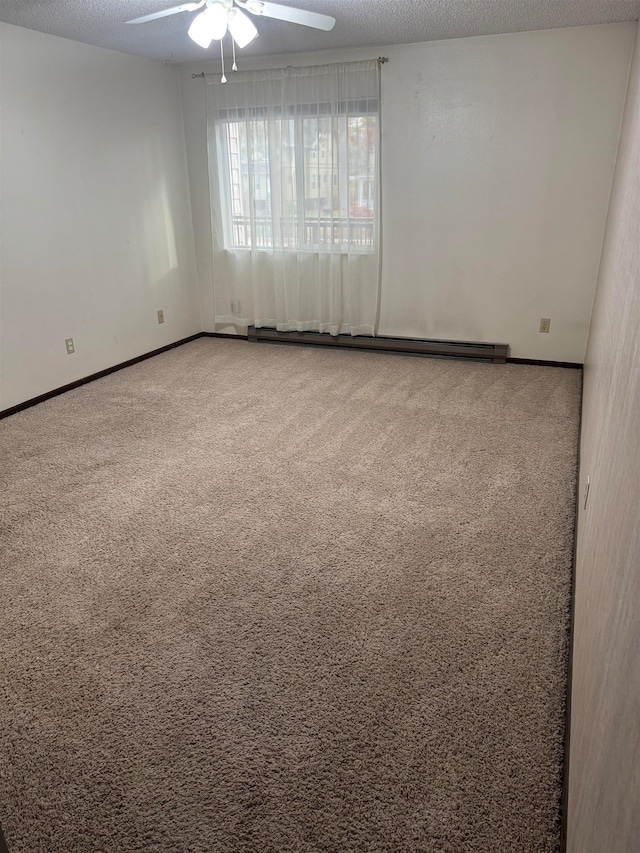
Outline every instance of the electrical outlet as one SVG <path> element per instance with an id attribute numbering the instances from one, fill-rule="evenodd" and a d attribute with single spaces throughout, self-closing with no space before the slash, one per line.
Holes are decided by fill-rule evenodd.
<path id="1" fill-rule="evenodd" d="M 157 319 L 159 324 L 163 324 L 164 322 L 164 311 L 161 309 L 157 311 Z"/>
<path id="2" fill-rule="evenodd" d="M 69 339 L 65 339 L 65 343 L 67 354 L 72 354 L 75 352 L 74 341 L 73 343 L 73 338 L 67 338 Z"/>
<path id="3" fill-rule="evenodd" d="M 551 318 L 541 318 L 540 325 L 539 329 L 540 333 L 550 333 L 550 328 Z"/>

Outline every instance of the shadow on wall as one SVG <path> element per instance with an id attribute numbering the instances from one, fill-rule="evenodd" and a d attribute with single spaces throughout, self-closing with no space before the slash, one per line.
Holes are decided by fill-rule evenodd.
<path id="1" fill-rule="evenodd" d="M 165 165 L 168 159 L 164 154 L 162 141 L 148 140 L 144 146 L 138 149 L 139 171 L 141 178 L 139 210 L 141 239 L 143 242 L 141 256 L 143 275 L 151 288 L 157 288 L 160 282 L 165 280 L 170 272 L 177 270 L 179 263 L 176 233 L 175 208 L 180 205 L 181 200 L 176 198 L 168 182 Z"/>

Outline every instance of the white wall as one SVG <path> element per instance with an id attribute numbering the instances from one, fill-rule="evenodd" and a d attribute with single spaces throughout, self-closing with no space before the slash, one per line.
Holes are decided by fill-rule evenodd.
<path id="1" fill-rule="evenodd" d="M 386 47 L 239 61 L 243 67 L 272 67 L 354 59 L 384 54 L 391 59 L 383 68 L 383 281 L 380 334 L 511 343 L 513 357 L 583 362 L 636 25 L 623 23 Z M 202 313 L 206 329 L 213 330 L 211 250 L 207 172 L 204 80 L 191 80 L 191 72 L 220 70 L 218 62 L 204 62 L 182 68 L 183 101 Z M 538 333 L 540 317 L 552 317 L 551 334 Z"/>
<path id="2" fill-rule="evenodd" d="M 0 23 L 1 244 L 0 249 L 0 410 L 201 330 L 197 290 L 178 71 L 160 62 L 125 55 Z M 73 336 L 77 353 L 67 356 L 64 341 Z M 156 310 L 165 309 L 165 325 L 157 325 Z"/>
<path id="3" fill-rule="evenodd" d="M 580 489 L 583 499 L 589 477 L 590 487 L 586 510 L 581 499 L 578 524 L 569 779 L 568 853 L 636 853 L 640 848 L 640 496 L 640 45 L 638 39 L 633 67 L 585 364 Z"/>

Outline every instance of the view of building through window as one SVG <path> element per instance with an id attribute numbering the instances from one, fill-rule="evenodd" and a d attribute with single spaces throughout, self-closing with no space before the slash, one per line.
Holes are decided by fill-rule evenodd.
<path id="1" fill-rule="evenodd" d="M 226 203 L 229 222 L 227 241 L 236 248 L 276 248 L 293 249 L 325 245 L 359 247 L 366 252 L 374 248 L 375 162 L 377 144 L 377 119 L 375 115 L 305 116 L 286 119 L 278 118 L 223 121 L 221 138 L 228 174 L 227 199 Z"/>

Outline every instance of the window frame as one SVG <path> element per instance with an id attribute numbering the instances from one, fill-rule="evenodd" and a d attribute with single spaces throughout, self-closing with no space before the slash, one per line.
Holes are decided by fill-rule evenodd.
<path id="1" fill-rule="evenodd" d="M 295 105 L 291 104 L 282 109 L 263 107 L 244 107 L 220 109 L 216 117 L 216 136 L 218 152 L 219 184 L 225 250 L 236 252 L 246 251 L 316 253 L 329 244 L 340 253 L 374 254 L 378 251 L 379 229 L 379 177 L 374 170 L 373 183 L 374 207 L 372 217 L 345 216 L 337 218 L 341 230 L 347 224 L 347 233 L 351 235 L 352 223 L 365 222 L 371 225 L 371 243 L 341 242 L 326 244 L 310 242 L 306 239 L 307 222 L 314 219 L 306 215 L 305 202 L 308 198 L 305 192 L 306 169 L 304 147 L 304 120 L 310 118 L 345 118 L 347 130 L 351 118 L 375 118 L 375 159 L 379 162 L 380 150 L 380 110 L 378 97 L 342 100 L 337 105 L 327 101 Z M 247 156 L 247 177 L 253 189 L 253 211 L 249 212 L 250 245 L 239 245 L 236 241 L 233 205 L 231 152 L 229 147 L 228 125 L 243 123 L 248 132 L 250 125 L 263 120 L 266 124 L 266 156 L 267 170 L 265 176 L 269 198 L 272 174 L 269 156 L 272 139 L 271 122 L 293 120 L 296 212 L 297 234 L 296 246 L 274 245 L 277 233 L 282 227 L 282 222 L 272 215 L 271 245 L 259 246 L 256 237 L 255 187 L 252 183 L 253 157 Z M 340 185 L 341 179 L 337 171 L 331 182 L 324 180 L 332 194 Z M 332 121 L 331 145 L 341 145 Z M 346 148 L 342 162 L 349 163 L 348 135 L 344 141 Z M 240 171 L 241 155 L 239 149 L 236 154 Z M 314 187 L 315 192 L 321 193 L 320 187 Z M 346 181 L 350 179 L 347 166 Z M 330 217 L 332 229 L 334 217 Z"/>

